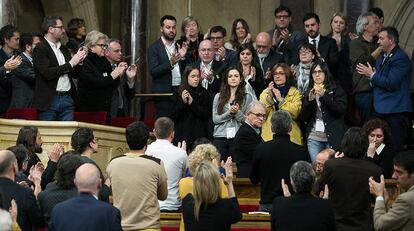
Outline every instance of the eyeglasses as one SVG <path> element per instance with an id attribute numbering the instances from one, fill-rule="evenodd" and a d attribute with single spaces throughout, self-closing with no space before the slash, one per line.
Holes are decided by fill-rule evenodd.
<path id="1" fill-rule="evenodd" d="M 312 51 L 307 49 L 305 50 L 300 50 L 299 53 L 300 55 L 304 55 L 312 53 L 310 52 Z"/>
<path id="2" fill-rule="evenodd" d="M 198 50 L 203 53 L 209 53 L 213 52 L 213 49 L 208 49 L 205 48 Z"/>
<path id="3" fill-rule="evenodd" d="M 104 49 L 105 49 L 109 46 L 106 44 L 96 44 L 94 45 L 99 46 Z"/>
<path id="4" fill-rule="evenodd" d="M 210 37 L 210 40 L 220 40 L 224 38 L 225 37 L 220 36 L 218 37 Z"/>
<path id="5" fill-rule="evenodd" d="M 279 75 L 283 75 L 284 77 L 285 73 L 283 72 L 276 72 L 272 74 L 275 76 Z"/>
<path id="6" fill-rule="evenodd" d="M 264 114 L 251 112 L 249 112 L 257 117 L 257 118 L 262 119 L 266 119 L 266 115 Z"/>
<path id="7" fill-rule="evenodd" d="M 323 73 L 324 75 L 324 71 L 320 70 L 315 70 L 311 73 L 314 75 L 319 75 Z"/>
<path id="8" fill-rule="evenodd" d="M 64 29 L 64 26 L 62 25 L 60 26 L 53 26 L 53 28 Z"/>
<path id="9" fill-rule="evenodd" d="M 281 18 L 286 19 L 290 17 L 291 16 L 287 15 L 276 15 L 277 20 L 278 19 L 283 19 Z"/>
<path id="10" fill-rule="evenodd" d="M 269 46 L 263 45 L 257 45 L 256 43 L 256 48 L 259 49 L 265 49 Z"/>

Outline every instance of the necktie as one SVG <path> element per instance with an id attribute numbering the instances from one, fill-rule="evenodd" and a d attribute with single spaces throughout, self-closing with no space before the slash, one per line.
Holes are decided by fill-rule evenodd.
<path id="1" fill-rule="evenodd" d="M 314 45 L 315 50 L 317 50 L 317 48 L 316 39 L 313 39 L 312 42 L 313 47 Z"/>

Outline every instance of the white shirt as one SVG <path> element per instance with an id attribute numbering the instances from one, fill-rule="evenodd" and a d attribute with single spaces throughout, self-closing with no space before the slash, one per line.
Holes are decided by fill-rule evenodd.
<path id="1" fill-rule="evenodd" d="M 168 178 L 167 182 L 168 186 L 168 195 L 167 199 L 163 201 L 159 201 L 160 209 L 163 210 L 178 210 L 181 205 L 179 198 L 179 183 L 180 179 L 184 176 L 186 167 L 187 159 L 187 154 L 184 150 L 173 145 L 172 143 L 165 139 L 158 139 L 149 145 L 146 150 L 145 154 L 151 156 L 161 159 L 164 164 L 165 169 Z"/>
<path id="2" fill-rule="evenodd" d="M 318 36 L 314 38 L 312 38 L 308 36 L 309 45 L 310 44 L 312 45 L 313 44 L 313 40 L 315 40 L 316 51 L 318 48 L 318 47 L 320 39 L 320 34 L 318 34 Z"/>
<path id="3" fill-rule="evenodd" d="M 213 60 L 205 66 L 204 62 L 201 62 L 200 67 L 201 72 L 202 72 L 206 74 L 213 73 L 212 66 Z M 203 88 L 208 89 L 208 85 L 212 83 L 214 80 L 214 75 L 212 79 L 210 80 L 204 78 L 201 83 Z"/>
<path id="4" fill-rule="evenodd" d="M 49 44 L 53 51 L 58 62 L 59 66 L 64 65 L 66 62 L 65 58 L 63 54 L 60 49 L 61 44 L 60 42 L 54 43 L 50 41 L 45 37 L 44 36 L 45 39 Z M 69 91 L 71 88 L 71 86 L 68 74 L 64 74 L 60 76 L 56 87 L 56 91 Z"/>
<path id="5" fill-rule="evenodd" d="M 172 86 L 179 86 L 181 83 L 181 75 L 179 66 L 179 62 L 177 62 L 173 67 L 172 71 L 171 69 L 172 79 Z M 164 38 L 162 36 L 161 38 L 163 43 L 169 59 L 171 59 L 171 56 L 177 52 L 176 50 L 175 41 L 173 41 L 171 45 L 168 46 Z"/>

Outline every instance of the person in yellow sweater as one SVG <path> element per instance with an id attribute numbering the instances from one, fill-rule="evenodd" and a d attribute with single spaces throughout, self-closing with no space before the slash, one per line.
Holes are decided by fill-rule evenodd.
<path id="1" fill-rule="evenodd" d="M 260 101 L 265 105 L 267 117 L 262 127 L 262 131 L 261 135 L 264 141 L 272 140 L 273 136 L 271 129 L 271 116 L 274 111 L 281 110 L 287 111 L 292 116 L 292 130 L 290 134 L 290 140 L 299 145 L 303 145 L 302 134 L 297 121 L 297 120 L 301 110 L 302 102 L 302 96 L 298 89 L 294 85 L 293 75 L 288 65 L 283 63 L 278 63 L 271 69 L 272 79 L 268 86 L 260 95 Z"/>

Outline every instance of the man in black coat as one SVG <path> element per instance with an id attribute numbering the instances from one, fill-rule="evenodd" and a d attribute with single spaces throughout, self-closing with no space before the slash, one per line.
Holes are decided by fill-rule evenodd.
<path id="1" fill-rule="evenodd" d="M 18 215 L 17 220 L 18 224 L 23 231 L 33 231 L 40 227 L 44 227 L 44 220 L 37 202 L 32 190 L 30 188 L 26 188 L 14 182 L 16 174 L 18 173 L 18 167 L 16 158 L 12 152 L 7 150 L 0 150 L 0 193 L 3 199 L 3 208 L 9 208 L 11 204 L 11 200 L 14 199 L 16 200 L 18 211 Z"/>
<path id="2" fill-rule="evenodd" d="M 35 71 L 36 79 L 33 104 L 39 111 L 39 120 L 52 121 L 69 121 L 73 119 L 75 88 L 72 78 L 74 69 L 86 56 L 86 50 L 81 49 L 71 58 L 69 51 L 66 46 L 59 42 L 63 38 L 65 31 L 61 17 L 51 16 L 46 16 L 42 23 L 42 29 L 45 36 L 33 51 L 33 62 Z"/>
<path id="3" fill-rule="evenodd" d="M 264 141 L 263 140 L 260 134 L 261 132 L 261 128 L 266 116 L 266 111 L 265 107 L 262 103 L 258 101 L 253 101 L 249 106 L 249 108 L 246 114 L 246 118 L 238 130 L 235 136 L 234 141 L 235 150 L 234 151 L 234 157 L 237 167 L 237 174 L 236 174 L 238 178 L 245 178 L 249 177 L 254 152 L 257 145 Z"/>
<path id="4" fill-rule="evenodd" d="M 250 179 L 253 184 L 261 183 L 261 194 L 259 211 L 271 212 L 272 208 L 272 203 L 275 197 L 284 195 L 282 189 L 279 183 L 282 179 L 289 179 L 289 172 L 290 168 L 295 162 L 300 160 L 309 161 L 309 156 L 304 147 L 291 142 L 289 134 L 292 128 L 292 120 L 289 113 L 285 111 L 275 111 L 272 116 L 271 121 L 271 125 L 273 133 L 273 140 L 259 144 L 256 148 L 253 159 L 251 172 L 250 173 Z"/>

